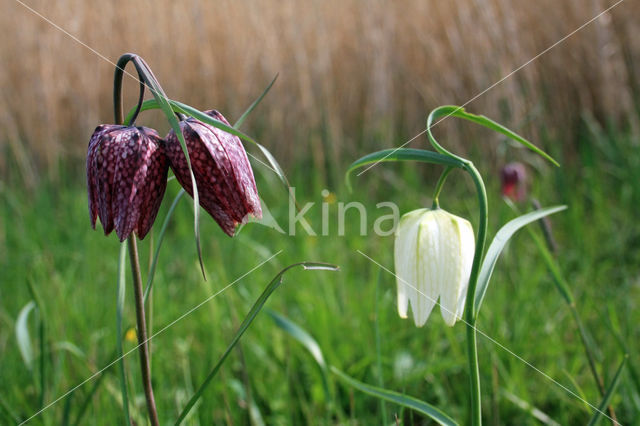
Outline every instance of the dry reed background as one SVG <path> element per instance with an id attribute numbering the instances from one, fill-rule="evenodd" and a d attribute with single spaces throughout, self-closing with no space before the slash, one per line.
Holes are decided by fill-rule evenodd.
<path id="1" fill-rule="evenodd" d="M 125 50 L 139 53 L 148 61 L 170 96 L 201 108 L 218 108 L 233 120 L 278 72 L 280 81 L 244 129 L 260 138 L 289 167 L 312 161 L 320 173 L 334 160 L 349 161 L 375 148 L 395 145 L 424 129 L 425 113 L 438 104 L 463 103 L 613 3 L 605 0 L 489 0 L 388 2 L 357 0 L 294 1 L 130 1 L 29 0 L 25 2 L 114 62 Z M 89 136 L 97 124 L 112 121 L 111 90 L 113 67 L 12 0 L 2 0 L 0 23 L 2 30 L 0 80 L 0 177 L 17 176 L 29 185 L 58 174 L 60 164 L 81 163 Z M 640 58 L 640 1 L 629 0 L 468 106 L 472 111 L 487 114 L 536 139 L 545 133 L 564 141 L 563 150 L 571 152 L 577 148 L 576 127 L 585 111 L 602 120 L 610 118 L 633 124 L 635 96 L 639 94 Z M 129 106 L 137 91 L 131 83 Z"/>

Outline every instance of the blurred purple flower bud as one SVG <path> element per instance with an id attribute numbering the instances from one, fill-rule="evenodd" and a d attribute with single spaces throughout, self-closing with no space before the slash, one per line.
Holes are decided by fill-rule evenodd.
<path id="1" fill-rule="evenodd" d="M 120 125 L 102 125 L 97 127 L 90 139 L 87 158 L 87 174 L 89 209 L 92 225 L 95 230 L 96 218 L 99 217 L 106 236 L 115 228 L 119 240 L 124 241 L 134 230 L 140 239 L 144 238 L 150 229 L 156 217 L 165 191 L 168 171 L 168 161 L 161 146 L 163 142 L 155 130 L 143 127 L 128 127 Z"/>
<path id="2" fill-rule="evenodd" d="M 515 201 L 521 201 L 525 199 L 527 194 L 526 181 L 526 170 L 523 164 L 518 162 L 514 162 L 508 164 L 503 167 L 501 173 L 502 195 L 507 197 Z"/>
<path id="3" fill-rule="evenodd" d="M 249 214 L 261 219 L 262 215 L 260 202 L 252 170 L 245 151 L 239 138 L 193 118 L 181 122 L 180 125 L 187 147 L 198 190 L 200 204 L 214 219 L 228 236 L 234 236 L 236 225 L 244 223 L 249 219 Z M 166 152 L 172 169 L 178 181 L 189 194 L 193 196 L 192 183 L 186 159 L 176 134 L 171 130 L 166 139 Z M 218 111 L 212 110 L 204 113 L 219 121 L 230 124 Z"/>

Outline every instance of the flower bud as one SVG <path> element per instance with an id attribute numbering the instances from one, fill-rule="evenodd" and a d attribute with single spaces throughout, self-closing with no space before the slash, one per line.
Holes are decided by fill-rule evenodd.
<path id="1" fill-rule="evenodd" d="M 96 218 L 99 217 L 106 236 L 115 228 L 120 241 L 124 241 L 134 230 L 140 239 L 144 238 L 150 229 L 156 217 L 165 191 L 168 171 L 168 161 L 161 147 L 162 141 L 155 130 L 143 127 L 129 127 L 118 125 L 101 125 L 96 128 L 90 140 L 87 158 L 87 174 L 89 209 L 92 225 L 95 230 Z"/>
<path id="2" fill-rule="evenodd" d="M 525 199 L 527 191 L 526 190 L 526 171 L 524 165 L 518 162 L 513 162 L 505 165 L 502 170 L 501 173 L 502 195 L 511 199 L 514 201 L 521 201 Z"/>
<path id="3" fill-rule="evenodd" d="M 250 215 L 261 218 L 262 214 L 260 202 L 252 170 L 245 151 L 239 138 L 193 118 L 180 122 L 180 127 L 186 143 L 198 191 L 200 205 L 210 214 L 228 235 L 234 236 L 236 225 L 246 223 Z M 192 183 L 186 159 L 176 134 L 171 130 L 166 139 L 166 152 L 172 169 L 178 181 L 189 194 L 193 196 Z M 229 124 L 219 112 L 213 110 L 204 112 L 218 121 Z"/>
<path id="4" fill-rule="evenodd" d="M 419 209 L 403 215 L 396 231 L 394 255 L 398 290 L 398 310 L 400 317 L 407 318 L 408 305 L 410 304 L 415 324 L 419 327 L 424 325 L 439 297 L 442 317 L 447 325 L 452 326 L 462 317 L 474 254 L 475 244 L 472 226 L 469 221 L 442 210 Z"/>

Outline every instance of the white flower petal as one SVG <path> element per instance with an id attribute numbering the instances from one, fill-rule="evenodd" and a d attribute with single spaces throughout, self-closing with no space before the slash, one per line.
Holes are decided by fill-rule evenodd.
<path id="1" fill-rule="evenodd" d="M 459 239 L 461 243 L 461 267 L 463 283 L 459 296 L 458 308 L 456 312 L 456 317 L 458 320 L 462 318 L 462 316 L 466 299 L 469 281 L 475 250 L 475 239 L 472 226 L 470 222 L 462 218 L 457 218 L 460 234 Z"/>
<path id="2" fill-rule="evenodd" d="M 440 294 L 439 281 L 440 263 L 438 254 L 439 246 L 440 229 L 436 218 L 431 211 L 423 213 L 420 219 L 417 253 L 418 253 L 417 299 L 414 304 L 412 300 L 412 308 L 416 325 L 420 327 L 425 324 Z"/>
<path id="3" fill-rule="evenodd" d="M 433 210 L 421 209 L 405 214 L 402 218 L 396 232 L 394 255 L 398 290 L 398 311 L 401 318 L 406 318 L 410 304 L 416 326 L 421 326 L 425 324 L 436 303 L 440 300 L 442 317 L 447 325 L 452 326 L 462 317 L 475 248 L 475 244 L 472 226 L 468 221 L 440 209 Z"/>
<path id="4" fill-rule="evenodd" d="M 398 226 L 396 233 L 394 248 L 394 254 L 395 270 L 397 278 L 398 304 L 398 313 L 401 318 L 407 318 L 407 307 L 410 300 L 413 308 L 417 295 L 416 287 L 417 279 L 417 248 L 418 224 L 423 210 L 417 210 L 406 214 L 402 217 Z"/>
<path id="5" fill-rule="evenodd" d="M 443 210 L 436 210 L 433 216 L 437 222 L 439 231 L 438 238 L 438 249 L 437 254 L 439 265 L 438 283 L 440 296 L 440 306 L 441 314 L 446 324 L 452 326 L 455 322 L 459 289 L 461 283 L 458 278 L 459 260 L 459 254 L 456 228 L 453 220 L 448 213 Z"/>

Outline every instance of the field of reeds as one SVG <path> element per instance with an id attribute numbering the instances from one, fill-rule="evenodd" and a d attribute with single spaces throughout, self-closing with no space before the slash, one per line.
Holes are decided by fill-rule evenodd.
<path id="1" fill-rule="evenodd" d="M 432 192 L 441 169 L 427 164 L 381 164 L 344 184 L 347 165 L 372 151 L 398 146 L 424 131 L 428 112 L 441 104 L 467 104 L 468 111 L 489 116 L 541 146 L 562 165 L 558 168 L 496 134 L 449 117 L 433 130 L 447 148 L 474 161 L 487 183 L 490 238 L 515 215 L 502 198 L 499 176 L 503 164 L 518 160 L 526 166 L 528 196 L 518 207 L 529 212 L 533 198 L 544 206 L 565 205 L 569 208 L 550 217 L 547 237 L 536 223 L 517 233 L 501 254 L 477 324 L 484 424 L 586 424 L 601 410 L 600 424 L 638 424 L 640 420 L 640 232 L 636 215 L 640 200 L 640 20 L 640 2 L 628 0 L 581 28 L 614 0 L 581 0 L 345 1 L 80 1 L 2 0 L 0 59 L 0 424 L 82 425 L 125 424 L 127 407 L 132 424 L 149 424 L 137 353 L 136 316 L 128 268 L 125 292 L 118 293 L 118 239 L 90 229 L 85 166 L 89 138 L 98 124 L 113 122 L 113 64 L 123 52 L 137 52 L 148 62 L 169 96 L 201 109 L 217 108 L 233 123 L 278 74 L 277 82 L 240 129 L 266 146 L 284 168 L 300 208 L 315 202 L 305 215 L 317 235 L 289 226 L 296 207 L 271 169 L 252 160 L 260 197 L 283 233 L 250 222 L 232 239 L 201 209 L 200 233 L 206 281 L 202 276 L 194 243 L 193 202 L 187 195 L 178 201 L 163 235 L 160 229 L 181 186 L 171 177 L 155 226 L 139 246 L 144 277 L 153 269 L 154 248 L 163 243 L 147 308 L 150 342 L 152 378 L 161 425 L 174 422 L 229 344 L 246 315 L 271 279 L 288 264 L 312 260 L 339 264 L 340 272 L 294 270 L 288 273 L 185 419 L 187 425 L 229 424 L 423 425 L 431 420 L 399 403 L 385 402 L 346 383 L 332 367 L 361 382 L 427 401 L 465 425 L 471 420 L 464 323 L 446 327 L 437 307 L 422 329 L 397 315 L 393 236 L 361 232 L 363 215 L 357 208 L 344 212 L 346 202 L 362 203 L 367 231 L 382 213 L 378 203 L 393 201 L 402 213 L 433 205 Z M 479 222 L 473 182 L 458 171 L 452 173 L 440 200 L 444 209 L 469 219 L 476 230 Z M 170 126 L 159 111 L 145 111 L 137 122 L 166 134 Z M 137 82 L 125 76 L 125 109 L 136 106 Z M 573 304 L 564 300 L 558 279 L 572 289 Z M 431 149 L 423 133 L 409 147 Z M 122 364 L 114 362 L 120 349 L 127 353 Z M 260 151 L 247 143 L 247 151 L 262 159 Z M 551 250 L 541 251 L 535 236 Z"/>
<path id="2" fill-rule="evenodd" d="M 5 176 L 14 168 L 24 182 L 33 186 L 43 174 L 56 175 L 65 160 L 80 161 L 85 154 L 88 137 L 97 123 L 111 122 L 112 65 L 121 52 L 132 51 L 145 57 L 171 97 L 201 108 L 217 108 L 229 117 L 237 117 L 277 73 L 278 81 L 262 109 L 247 125 L 246 131 L 262 140 L 285 165 L 311 161 L 319 172 L 332 174 L 331 166 L 368 149 L 398 145 L 424 129 L 427 111 L 440 104 L 465 104 L 614 3 L 606 0 L 527 1 L 483 0 L 452 2 L 415 0 L 385 3 L 356 0 L 298 2 L 290 0 L 275 3 L 267 1 L 174 2 L 165 0 L 130 2 L 31 1 L 27 4 L 103 56 L 104 60 L 15 1 L 3 0 L 0 21 L 4 36 L 0 47 L 2 96 L 0 100 L 0 175 Z M 568 154 L 576 155 L 584 116 L 593 116 L 603 124 L 609 120 L 638 131 L 634 100 L 639 93 L 640 67 L 639 13 L 640 4 L 628 0 L 467 105 L 546 145 L 553 136 Z M 129 105 L 134 103 L 136 90 L 131 88 Z M 478 134 L 462 133 L 466 139 Z"/>

